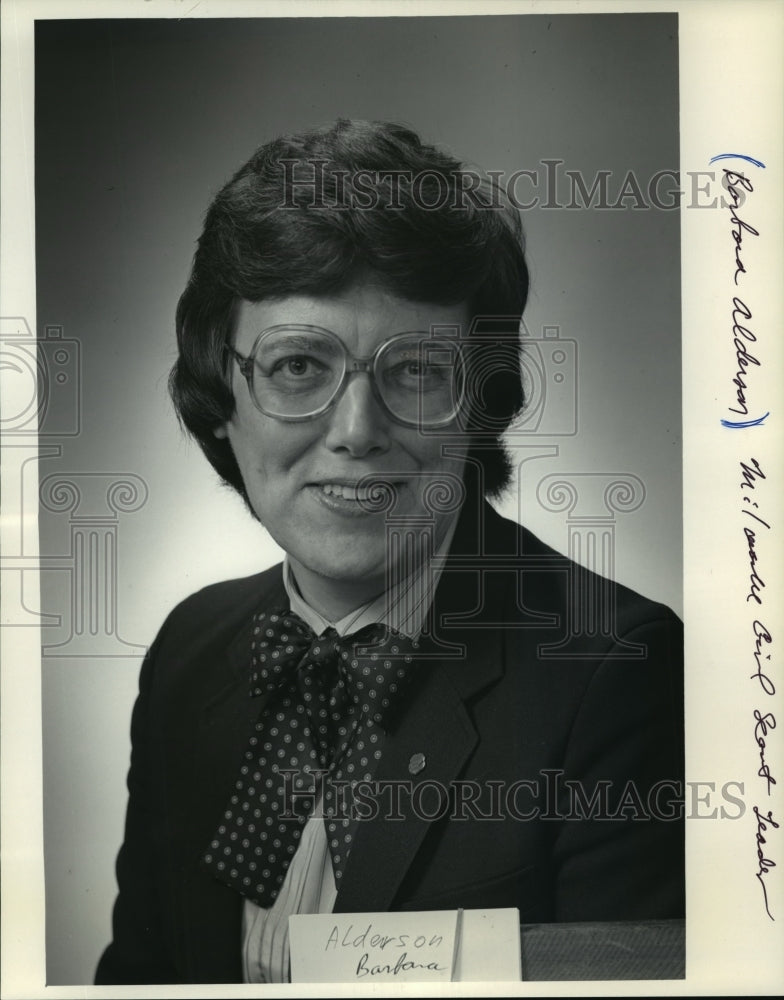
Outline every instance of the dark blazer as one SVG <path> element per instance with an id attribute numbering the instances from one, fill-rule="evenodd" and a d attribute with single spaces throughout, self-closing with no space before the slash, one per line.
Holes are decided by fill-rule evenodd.
<path id="1" fill-rule="evenodd" d="M 682 916 L 684 907 L 682 650 L 681 623 L 670 610 L 580 568 L 487 506 L 461 518 L 434 604 L 432 630 L 445 655 L 419 664 L 405 705 L 388 733 L 377 779 L 408 780 L 412 755 L 424 753 L 425 767 L 415 779 L 451 792 L 447 814 L 425 794 L 413 811 L 410 796 L 399 796 L 400 818 L 360 822 L 335 907 L 341 912 L 517 906 L 523 923 L 670 918 Z M 258 575 L 207 587 L 178 606 L 167 619 L 144 661 L 132 724 L 132 753 L 125 838 L 117 863 L 119 893 L 113 916 L 114 937 L 98 965 L 96 983 L 239 982 L 242 897 L 213 878 L 199 863 L 225 806 L 261 701 L 249 697 L 250 622 L 255 611 L 286 600 L 279 566 Z"/>

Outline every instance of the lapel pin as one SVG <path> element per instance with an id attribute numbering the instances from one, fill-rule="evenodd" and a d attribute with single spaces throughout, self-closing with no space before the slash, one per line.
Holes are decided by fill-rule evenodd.
<path id="1" fill-rule="evenodd" d="M 416 753 L 411 756 L 408 767 L 409 773 L 415 775 L 423 771 L 426 765 L 426 759 L 424 753 Z"/>

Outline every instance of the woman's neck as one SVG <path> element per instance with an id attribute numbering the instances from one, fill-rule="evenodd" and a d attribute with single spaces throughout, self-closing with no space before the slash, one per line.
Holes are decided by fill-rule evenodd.
<path id="1" fill-rule="evenodd" d="M 294 580 L 301 596 L 308 605 L 332 623 L 338 622 L 348 614 L 379 596 L 385 589 L 386 584 L 383 578 L 369 578 L 342 580 L 325 577 L 305 567 L 290 555 L 289 560 Z"/>

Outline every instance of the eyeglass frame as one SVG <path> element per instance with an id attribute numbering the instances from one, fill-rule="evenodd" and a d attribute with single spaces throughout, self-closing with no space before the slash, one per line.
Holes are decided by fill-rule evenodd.
<path id="1" fill-rule="evenodd" d="M 350 353 L 342 339 L 334 332 L 326 328 L 310 324 L 292 324 L 285 323 L 273 325 L 261 331 L 255 340 L 250 355 L 243 355 L 230 344 L 224 344 L 224 350 L 228 351 L 236 362 L 247 384 L 250 397 L 255 407 L 266 416 L 287 423 L 305 422 L 321 416 L 332 408 L 342 396 L 352 374 L 363 372 L 368 374 L 374 397 L 384 411 L 394 422 L 407 427 L 423 427 L 428 429 L 446 426 L 456 417 L 463 405 L 466 396 L 465 377 L 461 386 L 459 398 L 448 417 L 432 422 L 419 419 L 408 421 L 393 413 L 384 399 L 378 384 L 375 369 L 379 355 L 388 345 L 407 337 L 416 336 L 425 341 L 434 339 L 432 334 L 414 330 L 398 333 L 379 344 L 373 354 L 367 357 L 357 357 Z M 286 415 L 269 412 L 261 407 L 253 388 L 255 357 L 259 345 L 264 337 L 279 330 L 326 334 L 340 345 L 343 355 L 343 373 L 333 393 L 324 405 L 308 414 Z M 455 346 L 457 363 L 464 372 L 465 362 L 458 345 L 453 340 L 447 340 L 451 345 Z"/>

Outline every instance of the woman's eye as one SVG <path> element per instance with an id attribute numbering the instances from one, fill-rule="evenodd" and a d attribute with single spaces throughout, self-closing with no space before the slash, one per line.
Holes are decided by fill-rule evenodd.
<path id="1" fill-rule="evenodd" d="M 420 362 L 414 361 L 408 361 L 397 366 L 394 373 L 399 377 L 411 377 L 420 378 L 428 374 L 428 367 Z"/>
<path id="2" fill-rule="evenodd" d="M 318 366 L 312 359 L 305 356 L 290 356 L 279 360 L 272 371 L 289 376 L 301 376 L 314 374 Z"/>
<path id="3" fill-rule="evenodd" d="M 404 370 L 405 375 L 421 382 L 426 382 L 430 383 L 443 381 L 447 376 L 447 370 L 442 366 L 429 364 L 421 362 L 409 362 L 406 366 Z"/>

